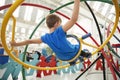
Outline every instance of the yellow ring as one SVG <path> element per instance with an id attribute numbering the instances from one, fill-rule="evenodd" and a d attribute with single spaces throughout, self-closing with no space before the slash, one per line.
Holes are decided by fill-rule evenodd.
<path id="1" fill-rule="evenodd" d="M 12 16 L 13 21 L 12 32 L 12 41 L 14 41 L 15 35 L 14 36 L 15 32 L 16 20 L 14 16 Z M 13 47 L 12 47 L 10 51 L 14 50 L 13 49 Z"/>
<path id="2" fill-rule="evenodd" d="M 2 37 L 1 38 L 2 43 L 4 48 L 10 57 L 20 64 L 24 65 L 23 66 L 35 69 L 42 70 L 52 70 L 64 68 L 71 66 L 69 64 L 67 65 L 56 67 L 46 67 L 48 68 L 34 66 L 27 64 L 16 58 L 11 52 L 8 48 L 6 43 L 5 40 L 6 42 L 5 36 L 6 26 L 8 22 L 8 21 L 12 15 L 12 14 L 14 11 L 24 0 L 16 0 L 15 2 L 9 9 L 5 15 L 2 23 L 1 32 Z M 113 0 L 113 2 L 115 6 L 116 13 L 116 17 L 114 27 L 111 33 L 104 43 L 95 51 L 92 53 L 95 54 L 96 53 L 104 47 L 105 45 L 110 39 L 113 35 L 117 27 L 118 22 L 119 18 L 119 6 L 117 0 Z"/>
<path id="3" fill-rule="evenodd" d="M 92 47 L 98 49 L 98 47 L 87 43 L 82 40 L 81 39 L 81 43 L 90 47 Z"/>
<path id="4" fill-rule="evenodd" d="M 108 37 L 104 42 L 97 50 L 92 53 L 93 55 L 99 51 L 108 43 L 110 39 L 113 35 L 117 27 L 119 19 L 119 9 L 118 0 L 113 0 L 113 4 L 115 5 L 116 16 L 115 23 L 113 29 Z"/>
<path id="5" fill-rule="evenodd" d="M 10 57 L 20 64 L 24 66 L 25 67 L 27 67 L 40 70 L 52 70 L 64 68 L 71 66 L 69 64 L 67 65 L 56 67 L 51 67 L 53 68 L 49 67 L 45 68 L 46 67 L 39 67 L 30 65 L 23 62 L 19 59 L 14 56 L 11 52 L 11 49 L 10 51 L 8 47 L 7 47 L 5 35 L 6 27 L 7 24 L 9 19 L 10 19 L 11 16 L 12 18 L 12 14 L 14 11 L 24 0 L 16 0 L 14 4 L 13 2 L 13 4 L 9 9 L 5 15 L 3 19 L 1 30 L 2 37 L 1 38 L 2 43 L 4 48 Z"/>

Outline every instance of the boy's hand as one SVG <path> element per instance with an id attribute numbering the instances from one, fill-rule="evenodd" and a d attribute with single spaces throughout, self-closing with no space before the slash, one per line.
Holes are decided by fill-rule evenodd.
<path id="1" fill-rule="evenodd" d="M 17 41 L 10 41 L 10 44 L 11 46 L 15 46 L 16 42 Z"/>

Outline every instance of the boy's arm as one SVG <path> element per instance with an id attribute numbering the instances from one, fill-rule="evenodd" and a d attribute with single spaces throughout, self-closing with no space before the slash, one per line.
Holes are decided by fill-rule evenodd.
<path id="1" fill-rule="evenodd" d="M 71 28 L 76 22 L 78 18 L 79 12 L 79 5 L 80 7 L 79 3 L 80 5 L 80 0 L 74 0 L 74 6 L 73 10 L 72 15 L 69 21 L 64 25 L 62 27 L 65 32 Z"/>
<path id="2" fill-rule="evenodd" d="M 38 39 L 30 39 L 23 41 L 19 42 L 15 42 L 14 40 L 14 42 L 10 42 L 11 46 L 21 46 L 31 44 L 38 44 L 42 43 L 42 41 L 39 37 Z"/>

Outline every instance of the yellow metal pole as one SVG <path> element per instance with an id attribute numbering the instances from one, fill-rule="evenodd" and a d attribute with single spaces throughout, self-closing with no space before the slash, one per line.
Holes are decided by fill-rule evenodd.
<path id="1" fill-rule="evenodd" d="M 8 22 L 8 21 L 12 15 L 12 14 L 14 11 L 24 0 L 16 0 L 15 2 L 9 9 L 5 15 L 3 21 L 1 31 L 1 36 L 2 34 L 1 40 L 4 48 L 10 57 L 20 64 L 26 67 L 27 67 L 40 70 L 52 70 L 64 68 L 71 66 L 69 64 L 67 65 L 56 67 L 46 67 L 48 68 L 34 66 L 27 64 L 16 58 L 11 52 L 8 48 L 6 42 L 5 36 L 6 26 Z M 92 53 L 93 54 L 94 54 L 103 48 L 113 35 L 117 27 L 118 22 L 119 18 L 119 6 L 117 0 L 113 0 L 114 5 L 115 7 L 116 13 L 116 17 L 114 27 L 110 35 L 109 36 L 104 42 L 97 50 Z"/>

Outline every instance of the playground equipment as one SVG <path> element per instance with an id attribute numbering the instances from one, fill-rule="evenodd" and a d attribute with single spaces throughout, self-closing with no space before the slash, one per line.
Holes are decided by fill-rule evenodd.
<path id="1" fill-rule="evenodd" d="M 12 15 L 12 14 L 17 7 L 24 1 L 22 0 L 16 0 L 14 4 L 12 5 L 8 11 L 5 16 L 2 24 L 1 33 L 3 36 L 1 37 L 3 46 L 4 47 L 6 51 L 9 55 L 11 57 L 16 61 L 21 64 L 25 67 L 37 69 L 42 70 L 52 70 L 56 69 L 65 68 L 69 66 L 70 65 L 66 65 L 55 67 L 50 68 L 38 67 L 30 65 L 27 64 L 23 62 L 18 59 L 12 54 L 11 55 L 11 51 L 9 50 L 5 41 L 5 32 L 7 23 L 9 19 Z M 91 47 L 93 47 L 97 49 L 97 51 L 96 49 L 93 53 L 92 51 L 93 56 L 95 54 L 103 48 L 112 36 L 114 33 L 115 32 L 118 21 L 119 15 L 119 8 L 117 0 L 113 0 L 114 4 L 115 4 L 116 14 L 116 18 L 113 30 L 112 30 L 110 35 L 109 36 L 100 47 L 97 43 L 97 46 L 99 47 L 93 46 Z M 109 66 L 112 65 L 108 62 L 110 62 L 106 55 L 104 54 L 103 55 L 109 64 Z M 57 8 L 56 10 L 49 9 L 51 10 L 50 13 L 52 13 L 60 9 L 61 8 Z M 116 80 L 115 74 L 114 73 L 112 69 L 112 67 L 110 68 L 113 74 L 114 79 Z M 46 19 L 44 18 L 37 27 Z M 25 52 L 26 51 L 28 46 L 26 46 Z M 67 4 L 71 4 L 74 2 L 71 2 Z M 34 33 L 37 28 L 32 32 Z M 112 1 L 109 1 L 109 3 L 112 3 Z M 85 44 L 91 46 L 87 43 L 85 43 Z M 29 37 L 31 38 L 33 34 Z M 63 8 L 65 6 L 64 4 Z M 77 23 L 76 24 L 79 26 Z M 104 53 L 103 51 L 101 52 Z"/>

